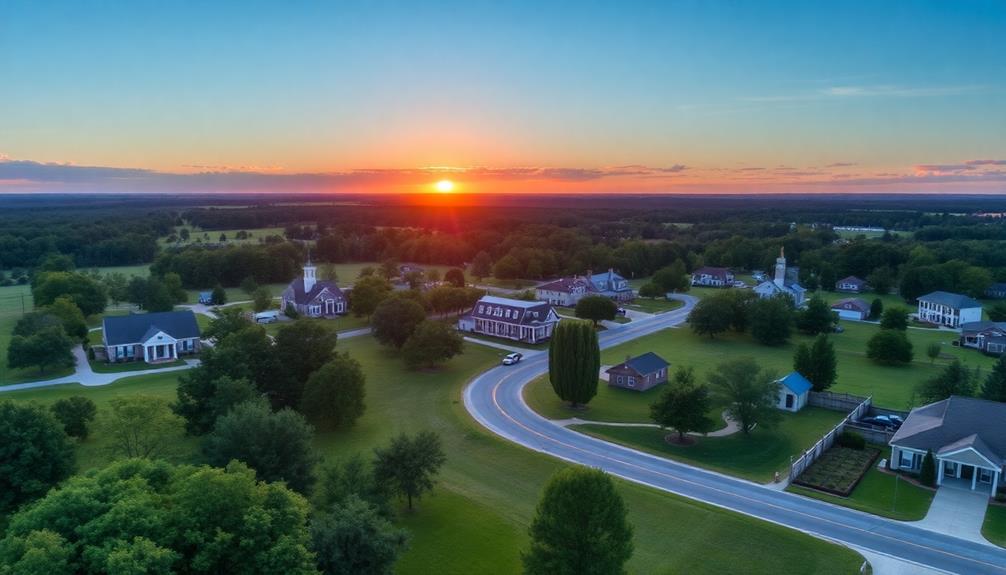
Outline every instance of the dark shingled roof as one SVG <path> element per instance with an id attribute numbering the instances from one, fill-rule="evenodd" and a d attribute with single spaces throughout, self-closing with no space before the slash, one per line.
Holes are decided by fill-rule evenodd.
<path id="1" fill-rule="evenodd" d="M 951 398 L 913 409 L 891 440 L 892 445 L 922 450 L 932 449 L 936 453 L 945 453 L 966 447 L 971 447 L 1000 466 L 1006 457 L 1006 403 L 952 395 Z"/>
<path id="2" fill-rule="evenodd" d="M 176 339 L 183 339 L 200 337 L 200 331 L 193 312 L 189 310 L 182 311 L 162 312 L 106 317 L 103 321 L 103 329 L 105 342 L 109 345 L 115 345 L 138 344 L 153 336 L 158 331 L 162 331 Z"/>
<path id="3" fill-rule="evenodd" d="M 858 286 L 862 286 L 866 284 L 865 281 L 855 276 L 848 276 L 841 279 L 836 282 L 836 285 L 847 284 L 853 284 Z"/>
<path id="4" fill-rule="evenodd" d="M 857 298 L 846 298 L 834 302 L 831 306 L 832 309 L 842 309 L 859 311 L 865 313 L 869 313 L 871 305 L 864 300 Z"/>
<path id="5" fill-rule="evenodd" d="M 474 318 L 488 319 L 506 323 L 525 325 L 540 325 L 548 321 L 550 314 L 554 314 L 552 306 L 546 302 L 540 301 L 526 301 L 487 295 L 480 298 L 473 308 L 470 315 Z M 501 315 L 497 316 L 494 311 L 500 309 Z"/>
<path id="6" fill-rule="evenodd" d="M 572 277 L 570 278 L 562 278 L 537 287 L 538 290 L 559 292 L 566 293 L 572 293 L 573 287 L 583 287 L 586 291 L 588 287 L 586 280 L 579 278 Z"/>
<path id="7" fill-rule="evenodd" d="M 958 309 L 976 308 L 980 308 L 981 304 L 976 300 L 965 295 L 941 291 L 936 291 L 917 298 L 920 301 L 925 301 Z"/>
<path id="8" fill-rule="evenodd" d="M 345 297 L 341 289 L 333 281 L 321 280 L 317 281 L 310 291 L 305 294 L 303 278 L 301 277 L 291 282 L 287 289 L 292 291 L 295 303 L 301 305 L 309 303 L 322 291 L 327 288 L 332 292 L 336 299 L 344 299 Z"/>
<path id="9" fill-rule="evenodd" d="M 625 362 L 609 369 L 615 369 L 624 367 L 628 367 L 636 371 L 641 374 L 648 374 L 653 373 L 661 369 L 668 367 L 670 364 L 658 355 L 652 352 L 648 352 L 639 356 L 629 359 Z"/>

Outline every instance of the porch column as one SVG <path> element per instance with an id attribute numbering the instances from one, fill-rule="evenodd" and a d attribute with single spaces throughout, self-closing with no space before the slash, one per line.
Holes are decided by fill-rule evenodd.
<path id="1" fill-rule="evenodd" d="M 1000 470 L 996 469 L 993 473 L 992 482 L 991 494 L 994 498 L 997 491 L 998 481 Z"/>
<path id="2" fill-rule="evenodd" d="M 937 467 L 937 484 L 938 486 L 942 485 L 942 480 L 944 476 L 944 464 L 942 459 L 936 459 Z"/>
<path id="3" fill-rule="evenodd" d="M 143 351 L 144 361 L 149 363 L 150 359 L 149 358 L 149 352 L 148 347 L 144 345 L 145 346 L 142 346 Z"/>
<path id="4" fill-rule="evenodd" d="M 178 355 L 178 353 L 177 349 L 178 345 L 177 342 L 172 344 L 171 353 L 172 351 L 172 359 L 177 359 Z"/>
<path id="5" fill-rule="evenodd" d="M 972 480 L 971 485 L 971 490 L 974 491 L 976 487 L 976 483 L 979 472 L 979 467 L 977 466 L 972 466 L 973 468 Z"/>

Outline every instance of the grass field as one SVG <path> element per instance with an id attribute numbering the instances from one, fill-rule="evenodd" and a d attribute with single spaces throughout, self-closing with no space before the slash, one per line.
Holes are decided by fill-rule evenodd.
<path id="1" fill-rule="evenodd" d="M 915 485 L 907 481 L 900 480 L 894 475 L 888 474 L 871 467 L 849 497 L 841 497 L 795 485 L 788 486 L 788 491 L 834 504 L 898 520 L 911 521 L 920 520 L 925 517 L 934 496 L 934 492 Z M 1004 523 L 1004 536 L 1006 536 L 1006 523 Z"/>
<path id="2" fill-rule="evenodd" d="M 185 365 L 184 359 L 180 359 L 170 362 L 149 364 L 142 361 L 111 363 L 104 361 L 89 361 L 90 365 L 93 371 L 97 373 L 118 373 L 141 372 L 149 370 Z"/>
<path id="3" fill-rule="evenodd" d="M 369 326 L 367 318 L 363 317 L 356 317 L 351 315 L 347 315 L 331 319 L 308 319 L 308 321 L 318 322 L 326 328 L 333 329 L 338 332 L 349 331 Z M 285 325 L 291 323 L 287 321 L 279 321 L 268 324 L 262 324 L 268 334 L 275 335 Z"/>
<path id="4" fill-rule="evenodd" d="M 519 552 L 528 545 L 526 532 L 544 482 L 565 463 L 523 449 L 490 435 L 469 418 L 459 397 L 467 379 L 499 360 L 504 351 L 471 345 L 439 372 L 407 371 L 396 352 L 381 347 L 371 338 L 363 337 L 342 341 L 337 347 L 360 360 L 367 374 L 367 412 L 353 429 L 319 434 L 316 445 L 328 461 L 360 452 L 369 457 L 372 449 L 402 431 L 435 430 L 441 435 L 448 458 L 435 491 L 420 501 L 414 513 L 401 512 L 400 522 L 412 531 L 412 544 L 399 563 L 397 572 L 404 575 L 434 573 L 520 573 Z M 856 553 L 793 531 L 619 480 L 618 491 L 624 496 L 636 535 L 636 550 L 627 570 L 632 573 L 666 573 L 715 574 L 742 570 L 747 573 L 845 574 L 855 572 L 862 560 Z M 10 393 L 11 399 L 50 402 L 69 395 L 86 394 L 103 407 L 111 397 L 126 393 L 145 393 L 173 399 L 178 373 L 136 376 L 99 389 L 70 386 Z M 97 434 L 79 447 L 79 467 L 85 469 L 108 462 L 104 439 Z M 175 461 L 198 461 L 198 441 L 178 436 Z"/>
<path id="5" fill-rule="evenodd" d="M 662 313 L 680 308 L 684 305 L 684 302 L 677 300 L 639 298 L 630 303 L 624 304 L 625 308 L 652 314 L 657 314 Z"/>
<path id="6" fill-rule="evenodd" d="M 167 237 L 158 238 L 158 243 L 161 247 L 198 245 L 200 243 L 207 243 L 214 244 L 218 243 L 221 232 L 227 236 L 226 245 L 256 244 L 262 239 L 270 235 L 276 235 L 284 237 L 284 227 L 251 228 L 243 230 L 249 233 L 249 238 L 237 240 L 236 235 L 239 230 L 205 230 L 189 225 L 175 227 L 176 234 L 180 233 L 182 228 L 189 229 L 190 237 L 188 241 L 168 244 Z"/>
<path id="7" fill-rule="evenodd" d="M 999 505 L 994 505 L 990 504 L 987 509 L 985 518 L 982 530 L 982 534 L 991 542 L 1002 547 L 1006 547 L 1006 507 Z"/>
<path id="8" fill-rule="evenodd" d="M 722 437 L 701 437 L 694 445 L 684 446 L 667 443 L 664 438 L 670 431 L 649 427 L 616 427 L 586 424 L 571 426 L 575 430 L 597 437 L 709 469 L 763 483 L 770 482 L 777 471 L 784 475 L 788 471 L 791 457 L 799 455 L 842 419 L 843 413 L 808 406 L 796 414 L 783 414 L 783 419 L 776 429 L 755 428 L 748 437 L 740 433 Z"/>

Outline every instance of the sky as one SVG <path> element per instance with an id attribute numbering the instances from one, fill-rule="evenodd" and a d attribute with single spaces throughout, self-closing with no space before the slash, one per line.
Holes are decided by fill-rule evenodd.
<path id="1" fill-rule="evenodd" d="M 437 180 L 453 180 L 456 192 L 657 193 L 776 193 L 857 192 L 1006 193 L 1006 1 L 779 2 L 766 1 L 550 2 L 493 1 L 435 2 L 248 0 L 238 2 L 5 0 L 0 5 L 0 192 L 431 192 Z"/>

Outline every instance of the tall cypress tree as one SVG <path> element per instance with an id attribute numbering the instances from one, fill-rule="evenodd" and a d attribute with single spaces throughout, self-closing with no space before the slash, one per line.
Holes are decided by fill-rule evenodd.
<path id="1" fill-rule="evenodd" d="M 835 382 L 837 378 L 837 361 L 833 345 L 824 333 L 818 335 L 810 349 L 810 355 L 813 366 L 813 368 L 810 380 L 813 385 L 815 391 L 823 391 L 832 386 Z"/>
<path id="2" fill-rule="evenodd" d="M 981 394 L 984 399 L 995 401 L 1006 402 L 1006 353 L 998 358 L 998 360 L 985 380 L 982 386 Z"/>
<path id="3" fill-rule="evenodd" d="M 596 332 L 589 323 L 577 321 L 563 320 L 556 328 L 553 334 L 549 350 L 549 373 L 551 385 L 559 398 L 570 403 L 574 407 L 588 402 L 596 395 L 600 365 L 600 351 Z"/>

